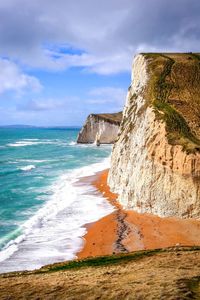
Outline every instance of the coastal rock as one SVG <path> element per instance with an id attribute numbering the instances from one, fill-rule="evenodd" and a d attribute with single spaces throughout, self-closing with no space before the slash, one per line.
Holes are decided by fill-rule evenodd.
<path id="1" fill-rule="evenodd" d="M 142 213 L 152 213 L 161 216 L 171 216 L 200 218 L 200 107 L 199 103 L 200 95 L 200 55 L 189 53 L 187 54 L 140 54 L 135 57 L 132 69 L 132 81 L 127 96 L 126 103 L 123 113 L 123 118 L 120 126 L 118 140 L 114 144 L 108 181 L 112 191 L 119 194 L 118 200 L 125 208 L 132 209 Z"/>
<path id="2" fill-rule="evenodd" d="M 77 143 L 96 143 L 97 145 L 104 144 L 110 144 L 114 143 L 117 137 L 119 129 L 119 126 L 122 118 L 122 114 L 120 111 L 119 113 L 107 114 L 90 114 L 87 119 L 78 136 Z"/>

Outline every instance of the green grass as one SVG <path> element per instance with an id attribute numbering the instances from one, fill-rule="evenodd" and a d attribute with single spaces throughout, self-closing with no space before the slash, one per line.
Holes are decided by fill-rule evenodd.
<path id="1" fill-rule="evenodd" d="M 151 76 L 149 82 L 150 87 L 148 96 L 151 100 L 153 106 L 158 119 L 162 119 L 166 123 L 166 127 L 168 142 L 173 145 L 177 144 L 182 146 L 184 151 L 188 153 L 194 153 L 200 150 L 200 141 L 191 130 L 187 123 L 187 122 L 180 112 L 178 112 L 176 108 L 168 102 L 169 97 L 171 93 L 172 89 L 176 89 L 175 83 L 172 81 L 171 76 L 173 66 L 176 62 L 175 60 L 167 55 L 154 53 L 156 54 L 148 53 L 150 54 L 144 54 L 147 58 L 151 59 L 149 64 L 150 68 L 149 73 L 150 71 Z M 200 59 L 199 55 L 193 54 L 196 59 Z"/>
<path id="2" fill-rule="evenodd" d="M 188 300 L 190 299 L 199 300 L 200 298 L 200 276 L 196 276 L 188 279 L 180 279 L 177 283 L 177 284 L 179 288 L 181 298 L 180 299 Z M 188 292 L 189 290 L 189 294 Z"/>
<path id="3" fill-rule="evenodd" d="M 176 247 L 164 248 L 149 250 L 145 250 L 137 251 L 129 253 L 108 255 L 106 256 L 99 256 L 92 258 L 88 258 L 81 260 L 75 260 L 67 262 L 55 264 L 43 267 L 44 268 L 39 269 L 36 273 L 52 272 L 60 271 L 64 270 L 77 269 L 85 267 L 97 267 L 110 265 L 129 262 L 129 261 L 141 259 L 145 257 L 148 257 L 162 252 L 179 251 L 198 251 L 200 250 L 200 246 L 194 246 L 192 247 Z"/>
<path id="4" fill-rule="evenodd" d="M 200 55 L 196 53 L 190 53 L 191 56 L 199 61 L 200 61 Z"/>
<path id="5" fill-rule="evenodd" d="M 175 62 L 174 60 L 163 55 L 161 55 L 165 58 L 167 58 L 167 60 L 165 64 L 163 72 L 160 75 L 156 81 L 154 93 L 155 93 L 155 99 L 158 101 L 162 102 L 166 102 L 170 94 L 171 90 L 173 86 L 171 83 L 167 82 L 166 81 L 166 77 L 170 75 L 172 67 Z"/>
<path id="6" fill-rule="evenodd" d="M 195 277 L 191 279 L 188 280 L 187 285 L 189 289 L 192 293 L 193 297 L 193 299 L 199 300 L 200 298 L 200 293 L 199 295 L 200 289 L 200 276 L 196 276 L 198 277 Z"/>
<path id="7" fill-rule="evenodd" d="M 110 113 L 94 114 L 90 114 L 93 116 L 97 118 L 97 119 L 101 119 L 109 122 L 110 123 L 120 125 L 122 118 L 122 112 L 117 112 L 119 113 Z"/>
<path id="8" fill-rule="evenodd" d="M 131 260 L 133 260 L 140 259 L 144 257 L 153 255 L 161 251 L 161 249 L 157 249 L 153 250 L 139 251 L 127 254 L 121 254 L 106 256 L 99 256 L 82 260 L 75 261 L 77 260 L 67 262 L 67 263 L 56 264 L 44 267 L 37 271 L 37 273 L 52 272 L 65 270 L 74 269 L 85 267 L 96 267 L 110 265 L 117 264 L 123 262 L 127 262 Z"/>
<path id="9" fill-rule="evenodd" d="M 25 276 L 35 274 L 42 274 L 52 272 L 64 271 L 67 270 L 84 268 L 89 267 L 97 267 L 113 265 L 117 264 L 126 263 L 130 261 L 135 261 L 143 258 L 152 256 L 160 253 L 173 252 L 182 252 L 200 251 L 200 246 L 181 246 L 177 247 L 172 247 L 149 250 L 134 251 L 136 252 L 109 255 L 103 256 L 99 256 L 92 258 L 88 258 L 81 260 L 75 260 L 63 262 L 45 266 L 40 269 L 33 271 L 12 272 L 12 273 L 1 274 L 0 277 L 6 277 Z"/>
<path id="10" fill-rule="evenodd" d="M 156 109 L 157 116 L 162 119 L 166 122 L 166 131 L 168 132 L 167 136 L 170 143 L 171 144 L 179 144 L 179 143 L 183 146 L 183 150 L 184 150 L 189 153 L 193 152 L 200 151 L 200 142 L 192 133 L 188 125 L 185 120 L 172 106 L 165 102 L 155 100 L 153 104 L 155 109 Z M 160 114 L 161 111 L 164 114 Z"/>

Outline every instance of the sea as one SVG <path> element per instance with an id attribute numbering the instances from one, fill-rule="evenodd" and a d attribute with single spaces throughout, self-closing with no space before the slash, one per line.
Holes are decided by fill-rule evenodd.
<path id="1" fill-rule="evenodd" d="M 79 130 L 78 128 L 0 128 L 0 273 L 14 271 L 38 269 L 44 265 L 76 258 L 76 254 L 83 246 L 83 237 L 86 233 L 85 224 L 94 222 L 115 210 L 95 189 L 92 185 L 86 182 L 80 183 L 80 178 L 90 176 L 109 167 L 111 145 L 103 145 L 99 147 L 95 145 L 77 144 L 76 141 Z"/>

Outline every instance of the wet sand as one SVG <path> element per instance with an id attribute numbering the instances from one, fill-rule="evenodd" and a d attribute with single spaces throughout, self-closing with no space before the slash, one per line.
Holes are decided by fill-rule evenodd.
<path id="1" fill-rule="evenodd" d="M 145 249 L 150 249 L 167 247 L 179 245 L 192 246 L 196 245 L 200 246 L 200 221 L 192 219 L 166 218 L 161 218 L 157 216 L 149 214 L 140 214 L 131 210 L 124 210 L 116 200 L 117 199 L 117 195 L 111 192 L 107 183 L 108 170 L 98 173 L 95 177 L 87 178 L 96 189 L 100 193 L 117 209 L 109 215 L 90 225 L 87 233 L 84 237 L 84 248 L 77 254 L 78 258 L 82 258 L 100 255 L 110 254 L 122 252 L 126 252 Z"/>

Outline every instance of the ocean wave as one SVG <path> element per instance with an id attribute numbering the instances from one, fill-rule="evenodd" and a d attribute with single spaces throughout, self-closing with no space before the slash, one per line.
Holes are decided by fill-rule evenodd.
<path id="1" fill-rule="evenodd" d="M 29 165 L 19 168 L 20 170 L 25 171 L 29 171 L 36 168 L 35 165 Z"/>
<path id="2" fill-rule="evenodd" d="M 23 240 L 25 236 L 22 234 L 15 238 L 16 239 L 11 239 L 9 242 L 10 237 L 15 237 L 20 232 L 20 228 L 15 230 L 14 231 L 4 238 L 0 240 L 0 245 L 4 245 L 8 240 L 6 247 L 6 249 L 1 251 L 0 254 L 0 264 L 3 260 L 4 261 L 10 257 L 18 250 L 18 244 L 23 241 Z"/>
<path id="3" fill-rule="evenodd" d="M 86 233 L 85 224 L 94 222 L 115 210 L 102 196 L 92 192 L 96 189 L 86 185 L 74 184 L 82 177 L 94 175 L 97 172 L 109 167 L 109 159 L 105 159 L 103 162 L 90 165 L 69 172 L 61 176 L 50 188 L 51 195 L 49 200 L 28 220 L 20 227 L 22 234 L 17 238 L 9 242 L 0 253 L 1 268 L 1 272 L 39 268 L 43 265 L 60 261 L 72 259 L 76 257 L 75 255 L 81 247 L 83 242 L 81 237 Z"/>
<path id="4" fill-rule="evenodd" d="M 68 144 L 71 146 L 77 145 L 77 142 L 73 141 L 72 141 Z"/>
<path id="5" fill-rule="evenodd" d="M 23 141 L 18 141 L 20 142 L 12 143 L 7 144 L 8 147 L 22 147 L 27 146 L 38 145 L 38 142 L 33 142 L 27 141 L 21 142 Z"/>
<path id="6" fill-rule="evenodd" d="M 28 146 L 45 145 L 49 145 L 66 146 L 67 144 L 67 143 L 62 141 L 52 140 L 47 140 L 31 139 L 23 139 L 25 140 L 17 141 L 14 143 L 9 143 L 5 146 L 10 147 L 24 147 Z"/>
<path id="7" fill-rule="evenodd" d="M 31 159 L 18 159 L 14 162 L 11 163 L 15 163 L 24 162 L 37 163 L 49 162 L 52 160 L 45 160 Z"/>

